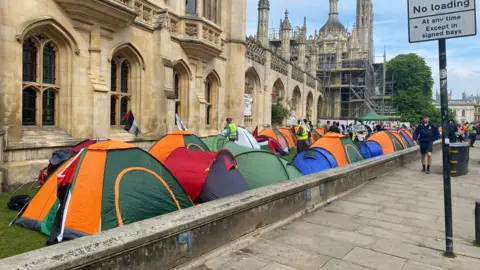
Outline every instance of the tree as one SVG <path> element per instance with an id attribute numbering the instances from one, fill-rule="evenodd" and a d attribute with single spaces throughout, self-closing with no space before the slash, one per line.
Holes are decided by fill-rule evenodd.
<path id="1" fill-rule="evenodd" d="M 424 59 L 416 54 L 412 53 L 410 54 L 401 54 L 390 60 L 387 64 L 387 69 L 386 78 L 392 78 L 394 83 L 394 92 L 397 93 L 401 90 L 405 90 L 414 87 L 422 91 L 425 96 L 430 97 L 432 96 L 432 90 L 434 83 L 431 68 L 426 63 Z"/>
<path id="2" fill-rule="evenodd" d="M 271 114 L 272 118 L 271 117 L 272 125 L 275 124 L 281 125 L 285 119 L 287 119 L 290 114 L 290 111 L 286 108 L 279 102 L 280 103 L 276 103 L 272 104 L 272 110 Z"/>

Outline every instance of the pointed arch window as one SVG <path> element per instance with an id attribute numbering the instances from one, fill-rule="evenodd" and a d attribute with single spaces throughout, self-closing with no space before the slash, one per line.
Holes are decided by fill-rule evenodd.
<path id="1" fill-rule="evenodd" d="M 111 62 L 111 70 L 110 81 L 111 86 L 110 113 L 110 122 L 111 126 L 116 126 L 125 125 L 124 117 L 130 109 L 131 95 L 131 66 L 127 59 L 121 55 L 116 55 Z"/>
<path id="2" fill-rule="evenodd" d="M 57 111 L 56 110 L 60 88 L 56 83 L 57 61 L 57 49 L 51 38 L 44 34 L 40 34 L 29 37 L 23 41 L 22 64 L 22 77 L 23 81 L 22 104 L 22 125 L 55 125 Z"/>
<path id="3" fill-rule="evenodd" d="M 55 84 L 56 59 L 56 50 L 50 41 L 43 48 L 43 82 L 49 84 Z"/>
<path id="4" fill-rule="evenodd" d="M 35 82 L 36 80 L 37 58 L 37 45 L 33 39 L 29 38 L 30 39 L 25 40 L 23 44 L 23 81 L 28 82 Z"/>
<path id="5" fill-rule="evenodd" d="M 206 107 L 206 125 L 210 125 L 211 123 L 211 117 L 212 99 L 213 84 L 212 81 L 209 79 L 207 79 L 206 82 L 206 89 L 205 96 L 207 104 Z"/>
<path id="6" fill-rule="evenodd" d="M 36 125 L 36 114 L 37 108 L 36 104 L 37 100 L 37 91 L 31 88 L 27 88 L 23 90 L 22 97 L 22 125 Z"/>

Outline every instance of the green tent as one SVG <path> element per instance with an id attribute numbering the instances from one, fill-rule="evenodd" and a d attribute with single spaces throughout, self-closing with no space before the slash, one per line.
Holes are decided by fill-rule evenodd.
<path id="1" fill-rule="evenodd" d="M 302 176 L 302 174 L 295 166 L 271 152 L 244 147 L 234 143 L 229 142 L 225 144 L 224 148 L 230 151 L 235 157 L 241 172 L 250 189 L 253 189 L 281 182 L 287 180 Z"/>
<path id="2" fill-rule="evenodd" d="M 383 116 L 378 115 L 375 111 L 372 111 L 367 114 L 363 116 L 358 118 L 358 120 L 363 121 L 388 121 L 389 119 Z"/>
<path id="3" fill-rule="evenodd" d="M 229 140 L 225 137 L 221 135 L 217 135 L 219 136 L 214 137 L 212 141 L 212 144 L 211 151 L 217 152 L 221 150 Z"/>

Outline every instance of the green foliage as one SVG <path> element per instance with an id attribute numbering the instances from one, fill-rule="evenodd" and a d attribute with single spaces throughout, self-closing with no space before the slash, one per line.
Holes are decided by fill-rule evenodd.
<path id="1" fill-rule="evenodd" d="M 430 68 L 426 63 L 424 59 L 415 54 L 402 54 L 394 58 L 387 63 L 387 78 L 393 78 L 394 84 L 394 91 L 396 94 L 394 98 L 394 104 L 398 109 L 401 117 L 400 121 L 404 122 L 417 123 L 421 121 L 425 113 L 431 116 L 431 122 L 441 126 L 441 115 L 440 110 L 436 109 L 432 102 L 432 88 L 434 83 L 432 77 L 432 72 Z M 449 110 L 449 120 L 456 121 L 456 115 L 454 110 Z"/>
<path id="2" fill-rule="evenodd" d="M 272 124 L 278 124 L 278 125 L 282 124 L 285 119 L 287 119 L 290 114 L 289 110 L 280 104 L 272 104 Z"/>
<path id="3" fill-rule="evenodd" d="M 394 84 L 394 88 L 396 91 L 414 88 L 421 91 L 425 96 L 430 97 L 432 96 L 432 88 L 434 84 L 431 68 L 426 63 L 424 59 L 416 54 L 413 53 L 409 54 L 401 54 L 390 60 L 387 64 L 387 79 L 393 78 Z"/>

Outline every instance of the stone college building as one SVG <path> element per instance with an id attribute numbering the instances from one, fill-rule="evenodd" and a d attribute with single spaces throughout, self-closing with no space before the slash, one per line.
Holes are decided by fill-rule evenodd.
<path id="1" fill-rule="evenodd" d="M 372 56 L 373 11 L 371 0 L 357 0 L 357 22 L 351 33 L 338 21 L 338 0 L 329 0 L 330 10 L 327 24 L 317 33 L 308 36 L 306 21 L 301 27 L 293 28 L 286 12 L 279 29 L 269 29 L 270 0 L 258 0 L 258 33 L 246 39 L 246 0 L 0 0 L 0 183 L 4 186 L 23 182 L 38 175 L 38 171 L 56 149 L 73 145 L 86 138 L 108 138 L 128 141 L 147 149 L 162 136 L 176 128 L 175 115 L 179 115 L 188 129 L 201 137 L 215 135 L 223 130 L 226 117 L 232 117 L 237 124 L 252 129 L 256 126 L 263 128 L 271 125 L 271 102 L 281 102 L 299 117 L 307 117 L 315 122 L 322 117 L 340 116 L 342 108 L 342 93 L 347 85 L 341 83 L 345 70 L 351 74 L 364 73 Z M 140 127 L 140 136 L 136 137 L 123 130 L 124 122 L 123 117 L 130 109 L 133 113 Z"/>

